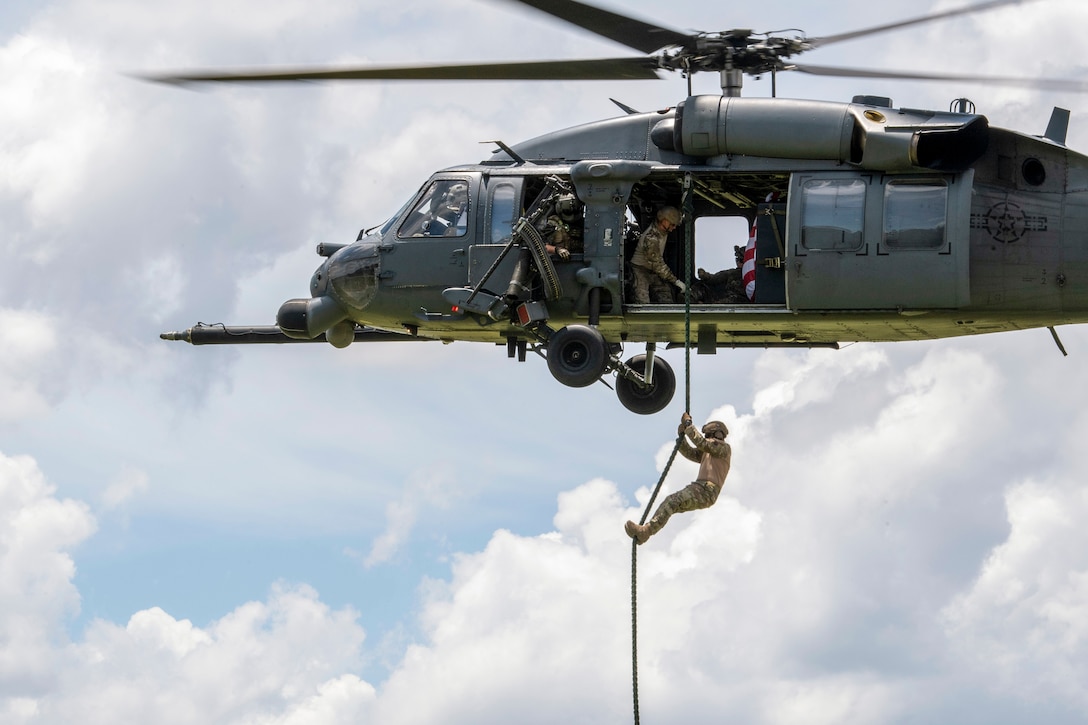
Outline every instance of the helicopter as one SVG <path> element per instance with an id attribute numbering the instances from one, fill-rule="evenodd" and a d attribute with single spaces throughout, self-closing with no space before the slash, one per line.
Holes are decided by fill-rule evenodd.
<path id="1" fill-rule="evenodd" d="M 1085 82 L 839 68 L 797 64 L 793 56 L 838 42 L 1031 0 L 995 0 L 847 33 L 814 38 L 755 33 L 750 30 L 684 33 L 575 0 L 505 0 L 549 14 L 647 55 L 624 58 L 426 66 L 159 73 L 145 78 L 171 84 L 349 80 L 442 80 L 649 79 L 674 70 L 688 78 L 688 96 L 673 107 L 644 113 L 619 103 L 623 115 L 552 132 L 520 143 L 495 142 L 490 158 L 437 171 L 383 224 L 360 231 L 354 241 L 316 246 L 322 261 L 310 279 L 309 296 L 283 302 L 273 326 L 198 325 L 160 337 L 198 345 L 325 342 L 342 349 L 356 342 L 465 341 L 504 345 L 510 358 L 542 357 L 556 381 L 575 388 L 610 380 L 623 407 L 643 416 L 665 409 L 675 394 L 676 375 L 656 347 L 689 346 L 702 355 L 735 348 L 837 348 L 844 343 L 925 340 L 1047 327 L 1064 355 L 1055 326 L 1088 321 L 1088 157 L 1065 147 L 1070 112 L 1055 107 L 1041 137 L 991 126 L 968 99 L 958 99 L 947 111 L 895 108 L 888 97 L 855 96 L 850 103 L 778 98 L 772 82 L 781 71 L 843 77 L 970 81 L 1084 92 Z M 661 255 L 678 285 L 648 302 L 632 288 L 632 260 L 640 239 L 664 214 L 678 218 Z M 750 233 L 745 245 L 696 229 L 699 219 L 741 218 Z M 738 265 L 722 270 L 695 269 L 696 252 L 731 248 Z M 691 76 L 699 72 L 719 72 L 722 94 L 692 95 Z M 771 75 L 771 98 L 741 97 L 744 77 Z M 624 360 L 627 343 L 644 345 L 644 350 Z"/>

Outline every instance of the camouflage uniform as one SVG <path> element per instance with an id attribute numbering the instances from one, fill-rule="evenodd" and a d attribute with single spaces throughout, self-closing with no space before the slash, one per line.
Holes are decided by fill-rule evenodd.
<path id="1" fill-rule="evenodd" d="M 699 278 L 692 286 L 692 300 L 708 304 L 741 304 L 750 302 L 746 294 L 740 268 L 733 268 L 710 274 L 701 269 L 698 274 Z"/>
<path id="2" fill-rule="evenodd" d="M 628 521 L 624 530 L 641 544 L 662 528 L 673 514 L 707 508 L 715 503 L 731 465 L 731 446 L 723 440 L 704 437 L 697 427 L 689 423 L 683 433 L 678 451 L 686 458 L 700 464 L 697 480 L 680 490 L 665 497 L 651 519 L 644 526 Z"/>
<path id="3" fill-rule="evenodd" d="M 569 253 L 573 252 L 578 253 L 583 251 L 583 245 L 581 237 L 573 227 L 558 214 L 552 214 L 547 218 L 543 234 L 547 244 L 553 246 L 559 256 L 563 259 L 569 258 Z M 565 254 L 558 250 L 566 250 Z"/>
<path id="4" fill-rule="evenodd" d="M 656 303 L 673 303 L 672 289 L 668 286 L 677 282 L 677 277 L 663 260 L 663 252 L 669 234 L 655 221 L 641 235 L 631 260 L 633 293 L 632 302 L 637 304 Z"/>

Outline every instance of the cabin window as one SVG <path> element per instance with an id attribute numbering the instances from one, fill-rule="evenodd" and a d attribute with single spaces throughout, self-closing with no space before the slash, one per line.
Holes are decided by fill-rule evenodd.
<path id="1" fill-rule="evenodd" d="M 805 182 L 802 188 L 802 215 L 801 244 L 805 249 L 820 251 L 855 251 L 861 248 L 863 239 L 864 208 L 866 185 L 861 179 L 816 179 Z"/>
<path id="2" fill-rule="evenodd" d="M 941 181 L 893 180 L 885 186 L 883 242 L 888 249 L 938 249 L 944 247 L 948 196 L 948 186 Z"/>
<path id="3" fill-rule="evenodd" d="M 398 232 L 398 236 L 403 238 L 420 237 L 458 237 L 466 235 L 469 203 L 468 183 L 460 178 L 433 181 L 404 220 Z"/>
<path id="4" fill-rule="evenodd" d="M 512 235 L 512 231 L 516 210 L 516 190 L 514 185 L 507 183 L 502 183 L 492 188 L 491 195 L 490 222 L 490 243 L 503 243 L 509 241 Z"/>

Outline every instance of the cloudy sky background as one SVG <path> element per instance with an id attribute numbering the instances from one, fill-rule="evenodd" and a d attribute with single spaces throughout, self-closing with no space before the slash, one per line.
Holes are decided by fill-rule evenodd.
<path id="1" fill-rule="evenodd" d="M 629 546 L 621 522 L 637 516 L 667 457 L 684 396 L 655 417 L 629 415 L 603 385 L 576 391 L 554 383 L 540 359 L 517 365 L 499 348 L 464 344 L 214 349 L 161 342 L 157 333 L 199 321 L 269 324 L 283 300 L 306 293 L 317 241 L 345 241 L 394 212 L 436 168 L 485 157 L 487 138 L 515 141 L 617 113 L 608 96 L 646 110 L 676 104 L 684 82 L 310 85 L 188 91 L 139 82 L 125 74 L 176 67 L 626 56 L 628 50 L 499 0 L 281 1 L 12 0 L 0 6 L 0 662 L 0 722 L 353 723 L 630 721 Z M 1082 450 L 1088 430 L 1088 331 L 1063 327 L 1064 359 L 1044 331 L 921 344 L 849 347 L 838 352 L 738 352 L 693 358 L 694 416 L 728 421 L 736 460 L 725 494 L 713 509 L 679 519 L 640 553 L 640 697 L 644 719 L 764 723 L 1079 722 L 1088 702 L 1088 506 Z M 1072 0 L 1049 0 L 820 50 L 805 60 L 830 65 L 1078 77 L 1088 7 Z M 1088 97 L 957 85 L 836 81 L 780 76 L 779 95 L 847 101 L 855 92 L 891 95 L 900 106 L 941 108 L 965 94 L 997 125 L 1042 134 L 1053 104 L 1073 110 L 1069 145 L 1088 149 Z M 678 29 L 801 28 L 818 37 L 956 5 L 932 2 L 739 4 L 710 12 L 698 0 L 628 0 L 625 11 Z M 683 485 L 694 470 L 678 462 L 667 486 Z M 769 95 L 769 81 L 747 81 L 748 95 Z M 696 91 L 715 92 L 717 78 L 705 77 Z"/>

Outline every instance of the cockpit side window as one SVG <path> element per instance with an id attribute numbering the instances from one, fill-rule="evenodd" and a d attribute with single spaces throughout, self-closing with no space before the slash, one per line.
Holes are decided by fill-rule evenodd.
<path id="1" fill-rule="evenodd" d="M 466 234 L 469 209 L 468 182 L 462 179 L 446 179 L 433 181 L 423 195 L 405 218 L 398 231 L 398 236 L 402 238 L 423 237 L 460 237 Z"/>

